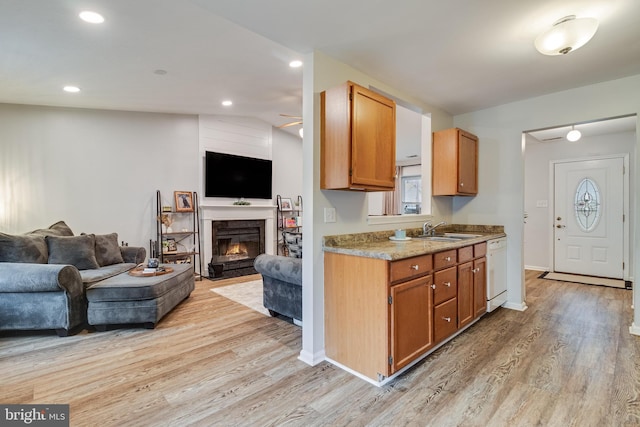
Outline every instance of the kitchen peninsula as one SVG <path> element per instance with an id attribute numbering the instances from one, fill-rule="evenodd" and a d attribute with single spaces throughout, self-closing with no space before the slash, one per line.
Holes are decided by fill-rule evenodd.
<path id="1" fill-rule="evenodd" d="M 503 226 L 463 225 L 449 225 L 438 229 L 441 234 L 424 238 L 421 229 L 406 230 L 408 239 L 400 241 L 390 241 L 393 231 L 327 236 L 323 238 L 325 289 L 325 348 L 327 360 L 376 385 L 383 385 L 479 320 L 486 312 L 486 288 L 487 284 L 486 261 L 487 241 L 505 236 Z"/>

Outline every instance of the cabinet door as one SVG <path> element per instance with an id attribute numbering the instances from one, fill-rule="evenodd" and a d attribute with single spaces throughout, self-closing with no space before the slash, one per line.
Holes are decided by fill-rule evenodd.
<path id="1" fill-rule="evenodd" d="M 450 336 L 457 331 L 457 298 L 453 298 L 439 305 L 434 308 L 434 343 L 437 343 Z"/>
<path id="2" fill-rule="evenodd" d="M 364 188 L 394 189 L 395 165 L 395 102 L 358 85 L 353 85 L 352 114 L 352 136 L 351 185 L 354 190 L 360 186 Z"/>
<path id="3" fill-rule="evenodd" d="M 458 193 L 471 194 L 477 194 L 478 190 L 477 181 L 478 149 L 478 141 L 476 137 L 461 130 L 459 131 L 458 148 Z"/>
<path id="4" fill-rule="evenodd" d="M 487 297 L 486 286 L 486 258 L 482 257 L 474 261 L 473 287 L 474 297 L 474 317 L 478 317 L 486 313 L 487 306 L 486 295 Z"/>
<path id="5" fill-rule="evenodd" d="M 458 328 L 464 327 L 474 319 L 475 308 L 474 307 L 474 279 L 475 275 L 473 274 L 474 264 L 473 262 L 468 262 L 458 266 L 458 292 L 457 296 L 458 302 Z"/>
<path id="6" fill-rule="evenodd" d="M 392 357 L 391 368 L 391 373 L 395 372 L 408 364 L 429 349 L 433 344 L 432 312 L 433 308 L 431 288 L 432 276 L 430 275 L 390 287 L 391 299 L 391 353 Z"/>

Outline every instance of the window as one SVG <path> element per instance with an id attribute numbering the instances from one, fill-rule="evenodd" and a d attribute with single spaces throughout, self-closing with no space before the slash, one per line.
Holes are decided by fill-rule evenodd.
<path id="1" fill-rule="evenodd" d="M 401 214 L 421 214 L 422 190 L 422 177 L 418 175 L 416 176 L 403 176 L 401 183 Z"/>
<path id="2" fill-rule="evenodd" d="M 575 213 L 577 222 L 580 228 L 585 232 L 591 232 L 596 226 L 600 217 L 601 210 L 600 195 L 598 188 L 595 182 L 589 178 L 585 178 L 578 184 L 575 196 Z"/>

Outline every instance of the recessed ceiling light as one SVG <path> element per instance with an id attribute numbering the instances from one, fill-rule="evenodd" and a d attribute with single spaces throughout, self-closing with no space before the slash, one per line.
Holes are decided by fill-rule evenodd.
<path id="1" fill-rule="evenodd" d="M 167 71 L 163 69 L 156 69 L 154 72 L 154 74 L 159 75 L 166 75 L 167 73 Z"/>
<path id="2" fill-rule="evenodd" d="M 72 93 L 76 93 L 80 92 L 80 88 L 76 86 L 66 86 L 62 89 L 66 92 Z"/>
<path id="3" fill-rule="evenodd" d="M 105 21 L 104 17 L 100 14 L 96 12 L 90 11 L 82 11 L 79 15 L 80 18 L 86 22 L 96 24 L 102 23 Z"/>
<path id="4" fill-rule="evenodd" d="M 302 66 L 303 65 L 302 61 L 298 60 L 294 60 L 289 63 L 289 66 L 293 68 L 298 68 Z"/>
<path id="5" fill-rule="evenodd" d="M 225 106 L 230 106 L 234 103 L 230 100 L 224 100 L 226 101 L 222 101 L 222 105 Z"/>

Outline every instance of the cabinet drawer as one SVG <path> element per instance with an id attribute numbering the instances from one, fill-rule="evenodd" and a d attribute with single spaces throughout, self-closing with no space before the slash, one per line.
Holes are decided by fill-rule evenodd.
<path id="1" fill-rule="evenodd" d="M 421 276 L 429 273 L 433 269 L 432 262 L 432 255 L 429 254 L 400 260 L 391 262 L 390 265 L 390 282 L 393 283 L 413 277 Z"/>
<path id="2" fill-rule="evenodd" d="M 482 242 L 484 243 L 479 243 L 474 245 L 474 257 L 477 258 L 485 256 L 487 251 L 487 246 L 486 242 Z"/>
<path id="3" fill-rule="evenodd" d="M 433 255 L 434 259 L 433 261 L 434 265 L 434 269 L 440 269 L 448 267 L 456 264 L 457 260 L 456 249 L 452 249 L 454 250 L 445 251 L 437 253 Z"/>
<path id="4" fill-rule="evenodd" d="M 466 247 L 460 248 L 457 250 L 458 260 L 459 263 L 463 263 L 472 260 L 474 256 L 474 246 L 468 246 Z"/>
<path id="5" fill-rule="evenodd" d="M 439 271 L 434 274 L 434 279 L 432 287 L 434 290 L 434 303 L 435 305 L 454 297 L 457 295 L 457 270 L 455 266 L 451 268 Z"/>
<path id="6" fill-rule="evenodd" d="M 434 341 L 438 342 L 448 337 L 457 331 L 457 298 L 455 298 L 436 306 L 434 309 Z"/>

